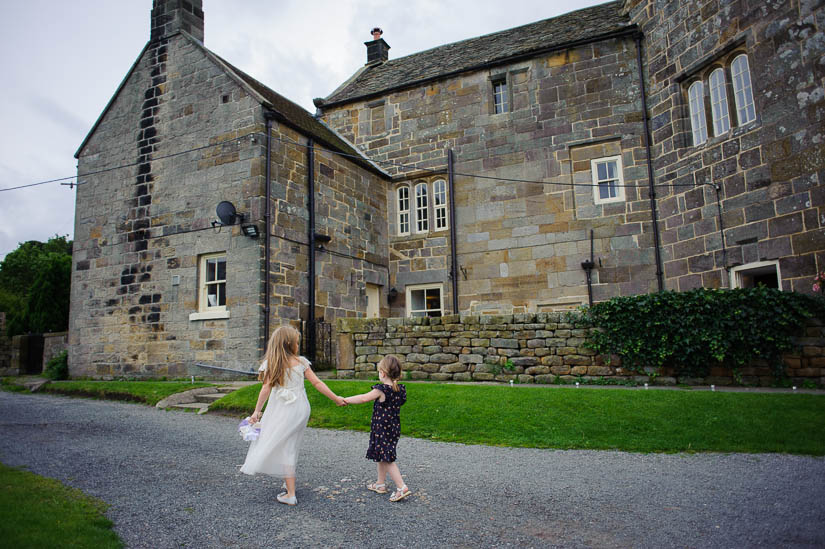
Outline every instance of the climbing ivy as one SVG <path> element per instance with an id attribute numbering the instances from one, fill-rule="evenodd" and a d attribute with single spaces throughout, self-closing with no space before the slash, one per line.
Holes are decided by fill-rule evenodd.
<path id="1" fill-rule="evenodd" d="M 587 346 L 599 353 L 608 356 L 612 354 L 621 357 L 623 367 L 639 372 L 650 366 L 658 371 L 663 367 L 673 367 L 678 375 L 705 377 L 714 365 L 744 366 L 756 359 L 766 359 L 777 377 L 784 377 L 782 354 L 793 347 L 792 337 L 803 335 L 807 320 L 814 317 L 825 320 L 825 298 L 760 287 L 757 288 L 724 290 L 700 289 L 684 292 L 669 291 L 644 295 L 614 298 L 582 309 L 581 324 L 592 327 Z"/>

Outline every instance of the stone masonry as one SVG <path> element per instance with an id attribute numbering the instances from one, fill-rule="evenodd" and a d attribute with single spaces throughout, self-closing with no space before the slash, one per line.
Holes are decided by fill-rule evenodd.
<path id="1" fill-rule="evenodd" d="M 730 385 L 735 383 L 770 386 L 776 382 L 769 366 L 763 362 L 757 362 L 735 371 L 725 366 L 712 367 L 707 378 L 677 377 L 672 370 L 665 369 L 654 376 L 640 375 L 634 371 L 623 369 L 617 356 L 607 361 L 586 346 L 589 330 L 575 327 L 575 313 L 539 313 L 507 315 L 449 315 L 439 318 L 344 319 L 338 321 L 338 378 L 375 378 L 377 364 L 386 354 L 393 354 L 402 361 L 405 379 L 443 381 L 491 381 L 527 383 L 570 383 L 575 381 L 624 380 L 665 385 L 684 384 L 709 384 Z M 825 325 L 813 321 L 795 341 L 795 349 L 784 357 L 787 377 L 800 384 L 806 380 L 825 385 Z"/>
<path id="2" fill-rule="evenodd" d="M 639 77 L 634 40 L 630 36 L 597 41 L 480 71 L 469 72 L 408 89 L 389 92 L 384 97 L 320 107 L 326 121 L 395 175 L 395 187 L 388 190 L 390 236 L 391 282 L 402 298 L 392 304 L 392 315 L 405 315 L 404 288 L 408 284 L 442 283 L 446 313 L 452 310 L 452 286 L 449 280 L 449 231 L 433 231 L 423 234 L 398 237 L 396 188 L 446 178 L 446 150 L 455 151 L 455 200 L 460 310 L 483 312 L 534 312 L 573 308 L 587 302 L 587 289 L 581 261 L 589 257 L 593 230 L 593 250 L 601 264 L 594 274 L 595 299 L 653 291 L 656 285 L 644 148 Z M 623 202 L 601 206 L 594 203 L 590 160 L 601 155 L 621 155 L 628 198 Z M 504 76 L 510 85 L 512 111 L 500 114 L 493 113 L 491 81 Z M 543 182 L 523 183 L 478 178 L 473 175 Z"/>
<path id="3" fill-rule="evenodd" d="M 682 185 L 658 190 L 666 287 L 682 291 L 698 287 L 729 287 L 729 270 L 761 262 L 778 262 L 782 289 L 810 293 L 813 276 L 823 268 L 825 244 L 825 185 L 825 13 L 822 2 L 805 0 L 719 1 L 704 2 L 628 0 L 625 8 L 644 33 L 646 65 L 656 183 Z M 709 126 L 709 139 L 701 145 L 693 145 L 687 95 L 687 86 L 698 80 L 706 82 L 710 72 L 718 68 L 728 71 L 732 59 L 742 53 L 748 55 L 756 114 L 754 122 L 737 125 L 733 97 L 729 102 L 733 129 L 715 137 Z M 728 88 L 731 73 L 725 72 Z"/>

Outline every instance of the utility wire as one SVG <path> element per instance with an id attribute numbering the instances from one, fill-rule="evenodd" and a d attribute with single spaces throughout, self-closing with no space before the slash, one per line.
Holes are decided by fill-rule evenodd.
<path id="1" fill-rule="evenodd" d="M 80 180 L 80 178 L 136 166 L 144 163 L 166 159 L 219 146 L 245 138 L 258 136 L 265 137 L 258 132 L 254 132 L 219 142 L 144 160 L 102 169 L 71 176 L 0 189 L 2 192 L 77 179 L 76 183 L 60 183 L 71 187 L 78 186 L 88 183 Z M 566 187 L 597 187 L 599 183 L 551 182 L 492 176 L 459 172 L 454 172 L 455 176 L 483 179 L 506 182 L 545 185 L 554 185 Z M 395 162 L 387 160 L 377 160 L 369 159 L 364 156 L 329 150 L 330 153 L 338 156 L 360 160 L 407 170 L 417 170 L 437 174 L 443 174 L 447 168 L 429 168 Z M 654 184 L 654 187 L 698 187 L 699 185 L 687 183 L 666 183 L 662 184 Z M 272 137 L 276 141 L 305 148 L 309 146 L 286 138 Z M 614 184 L 613 187 L 638 188 L 649 188 L 649 184 Z"/>

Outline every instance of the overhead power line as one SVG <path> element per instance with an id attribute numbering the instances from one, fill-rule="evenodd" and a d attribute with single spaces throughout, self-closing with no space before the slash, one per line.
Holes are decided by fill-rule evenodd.
<path id="1" fill-rule="evenodd" d="M 54 183 L 59 183 L 72 187 L 87 184 L 81 178 L 137 166 L 147 162 L 158 161 L 216 147 L 250 137 L 266 137 L 258 132 L 254 132 L 219 142 L 164 155 L 155 157 L 149 157 L 145 160 L 132 162 L 75 175 L 4 188 L 0 189 L 0 192 L 10 191 Z M 457 172 L 453 172 L 456 176 L 505 182 L 568 187 L 597 187 L 599 183 L 552 182 Z M 342 157 L 371 162 L 378 165 L 395 167 L 404 170 L 413 170 L 439 174 L 444 174 L 446 167 L 436 168 L 420 167 L 414 164 L 407 164 L 384 160 L 378 160 L 370 159 L 364 156 L 329 150 L 330 153 Z M 697 187 L 698 185 L 690 183 L 668 183 L 664 184 L 655 184 L 654 187 Z M 306 148 L 307 144 L 297 142 L 287 138 L 272 137 L 274 140 L 291 145 Z M 650 188 L 648 183 L 642 184 L 615 184 L 614 187 L 637 188 Z"/>

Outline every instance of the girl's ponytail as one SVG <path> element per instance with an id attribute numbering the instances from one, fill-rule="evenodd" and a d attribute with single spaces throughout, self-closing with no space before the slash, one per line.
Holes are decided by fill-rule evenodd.
<path id="1" fill-rule="evenodd" d="M 381 361 L 378 366 L 378 369 L 384 372 L 386 376 L 390 379 L 393 392 L 398 392 L 400 389 L 398 385 L 398 380 L 400 379 L 402 370 L 399 360 L 393 355 L 386 355 Z"/>

